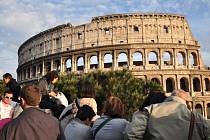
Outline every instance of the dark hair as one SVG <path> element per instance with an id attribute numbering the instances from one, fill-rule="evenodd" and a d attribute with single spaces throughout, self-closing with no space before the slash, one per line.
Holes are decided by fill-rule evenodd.
<path id="1" fill-rule="evenodd" d="M 5 96 L 7 94 L 13 94 L 13 92 L 9 89 L 5 89 L 3 96 Z"/>
<path id="2" fill-rule="evenodd" d="M 160 91 L 150 91 L 148 95 L 143 102 L 139 109 L 140 111 L 144 109 L 144 107 L 149 106 L 149 105 L 163 102 L 167 97 L 166 97 L 164 92 Z"/>
<path id="3" fill-rule="evenodd" d="M 22 98 L 25 100 L 26 104 L 31 106 L 35 106 L 39 105 L 41 97 L 41 93 L 39 87 L 35 85 L 25 85 L 27 86 L 23 87 L 21 95 L 21 99 Z"/>
<path id="4" fill-rule="evenodd" d="M 7 78 L 12 79 L 12 75 L 9 73 L 5 73 L 3 76 L 3 78 Z"/>
<path id="5" fill-rule="evenodd" d="M 96 115 L 92 108 L 91 107 L 87 105 L 82 105 L 84 106 L 80 107 L 77 113 L 76 118 L 78 118 L 82 121 L 85 121 L 88 117 L 89 120 L 93 120 L 91 119 Z"/>
<path id="6" fill-rule="evenodd" d="M 94 86 L 90 81 L 86 80 L 80 80 L 77 85 L 78 92 L 77 95 L 78 98 L 95 98 L 95 88 Z"/>
<path id="7" fill-rule="evenodd" d="M 44 77 L 45 77 L 48 84 L 49 84 L 56 78 L 58 78 L 58 73 L 55 71 L 51 71 L 47 73 Z"/>
<path id="8" fill-rule="evenodd" d="M 110 96 L 107 100 L 104 106 L 103 112 L 105 116 L 106 115 L 112 118 L 122 118 L 124 114 L 124 105 L 121 100 L 120 98 L 114 96 Z"/>

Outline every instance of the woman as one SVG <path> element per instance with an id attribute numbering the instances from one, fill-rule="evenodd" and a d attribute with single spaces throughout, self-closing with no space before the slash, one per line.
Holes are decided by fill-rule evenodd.
<path id="1" fill-rule="evenodd" d="M 107 100 L 104 106 L 103 113 L 103 115 L 94 122 L 93 126 L 90 131 L 90 139 L 99 140 L 123 140 L 125 135 L 125 128 L 128 123 L 128 121 L 124 119 L 123 120 L 124 112 L 124 106 L 120 98 L 114 96 L 110 96 Z"/>

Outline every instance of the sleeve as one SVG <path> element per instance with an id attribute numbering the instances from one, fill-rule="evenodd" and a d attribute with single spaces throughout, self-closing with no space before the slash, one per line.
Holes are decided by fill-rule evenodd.
<path id="1" fill-rule="evenodd" d="M 58 140 L 66 140 L 63 129 L 62 128 L 60 122 L 59 125 L 59 129 L 60 133 L 57 139 Z"/>
<path id="2" fill-rule="evenodd" d="M 195 121 L 198 133 L 202 139 L 208 139 L 208 138 L 210 135 L 210 122 L 209 120 L 205 120 L 201 114 L 194 112 L 195 117 Z"/>
<path id="3" fill-rule="evenodd" d="M 148 120 L 149 116 L 149 113 L 146 111 L 137 111 L 139 112 L 135 112 L 132 118 L 132 119 L 131 123 L 127 125 L 126 130 L 127 135 L 128 139 L 133 140 L 142 140 L 146 129 L 147 127 Z"/>

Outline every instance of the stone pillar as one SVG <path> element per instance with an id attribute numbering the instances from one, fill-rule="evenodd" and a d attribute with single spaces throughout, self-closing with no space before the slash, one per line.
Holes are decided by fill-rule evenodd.
<path id="1" fill-rule="evenodd" d="M 76 59 L 75 55 L 72 55 L 71 58 L 71 70 L 72 68 L 71 72 L 76 72 Z"/>
<path id="2" fill-rule="evenodd" d="M 43 59 L 42 66 L 42 76 L 46 75 L 45 74 L 45 70 L 46 72 L 45 67 L 45 61 Z"/>
<path id="3" fill-rule="evenodd" d="M 54 61 L 55 60 L 51 59 L 51 71 L 55 70 L 54 69 Z"/>
<path id="4" fill-rule="evenodd" d="M 201 90 L 201 94 L 204 95 L 205 89 L 204 91 L 205 88 L 204 87 L 203 78 L 201 74 L 200 77 L 200 84 Z"/>
<path id="5" fill-rule="evenodd" d="M 117 63 L 117 55 L 115 50 L 113 50 L 113 62 L 112 60 L 113 64 L 113 69 L 116 70 L 118 66 Z"/>
<path id="6" fill-rule="evenodd" d="M 84 60 L 83 58 L 84 62 L 84 72 L 87 73 L 89 68 L 89 62 L 87 54 L 85 52 L 84 56 Z"/>
<path id="7" fill-rule="evenodd" d="M 159 49 L 158 54 L 158 58 L 157 59 L 159 60 L 157 60 L 159 67 L 159 69 L 162 69 L 163 65 L 164 65 L 162 61 L 163 60 L 162 57 L 162 49 Z"/>
<path id="8" fill-rule="evenodd" d="M 102 55 L 101 51 L 98 51 L 98 69 L 101 70 L 103 69 L 103 62 Z"/>
<path id="9" fill-rule="evenodd" d="M 128 50 L 128 62 L 129 70 L 132 70 L 133 65 L 133 61 L 132 52 L 129 48 Z"/>
<path id="10" fill-rule="evenodd" d="M 204 118 L 207 119 L 207 106 L 204 100 L 203 105 Z"/>
<path id="11" fill-rule="evenodd" d="M 60 62 L 60 73 L 63 73 L 64 71 L 64 65 L 62 56 L 61 55 Z"/>
<path id="12" fill-rule="evenodd" d="M 143 49 L 144 53 L 142 55 L 143 60 L 144 62 L 143 61 L 144 69 L 148 68 L 147 67 L 148 63 L 148 57 L 146 49 Z"/>
<path id="13" fill-rule="evenodd" d="M 186 57 L 185 61 L 188 69 L 190 69 L 191 68 L 190 63 L 190 57 L 189 50 L 186 50 Z"/>
<path id="14" fill-rule="evenodd" d="M 173 63 L 174 69 L 178 69 L 177 68 L 178 62 L 177 64 L 178 60 L 177 62 L 178 58 L 177 57 L 177 52 L 173 47 L 173 52 L 172 57 L 173 61 L 172 59 Z M 184 59 L 184 58 L 183 57 L 183 59 Z"/>

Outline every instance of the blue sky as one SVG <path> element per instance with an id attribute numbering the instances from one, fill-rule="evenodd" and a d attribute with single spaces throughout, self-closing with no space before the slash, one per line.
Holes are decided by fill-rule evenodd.
<path id="1" fill-rule="evenodd" d="M 206 65 L 210 66 L 210 54 L 209 56 L 210 48 L 210 0 L 75 0 L 14 0 L 0 0 L 0 80 L 3 73 L 8 72 L 12 73 L 16 78 L 16 69 L 18 65 L 18 57 L 17 52 L 20 45 L 26 40 L 32 36 L 40 32 L 52 27 L 62 24 L 70 22 L 74 25 L 84 24 L 90 22 L 91 18 L 97 16 L 101 16 L 111 14 L 125 13 L 140 12 L 151 12 L 172 13 L 185 15 L 191 28 L 192 32 L 195 37 L 199 42 L 201 46 L 201 53 L 203 60 Z"/>

